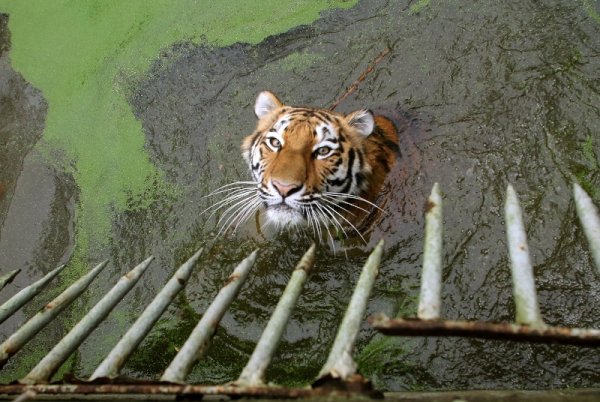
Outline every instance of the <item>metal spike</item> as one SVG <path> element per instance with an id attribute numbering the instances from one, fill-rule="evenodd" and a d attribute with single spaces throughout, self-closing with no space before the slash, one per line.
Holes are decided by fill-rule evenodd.
<path id="1" fill-rule="evenodd" d="M 349 304 L 342 322 L 339 328 L 333 345 L 328 358 L 319 375 L 319 378 L 329 375 L 332 377 L 346 380 L 356 372 L 356 364 L 353 359 L 352 355 L 357 335 L 366 310 L 368 301 L 375 279 L 377 275 L 383 251 L 384 241 L 380 240 L 376 247 L 368 258 L 364 266 Z"/>
<path id="2" fill-rule="evenodd" d="M 98 265 L 70 286 L 52 301 L 48 303 L 35 315 L 5 341 L 0 346 L 0 368 L 14 354 L 20 350 L 29 340 L 43 328 L 67 306 L 86 289 L 89 285 L 107 264 L 107 260 Z"/>
<path id="3" fill-rule="evenodd" d="M 22 269 L 16 269 L 12 271 L 6 274 L 7 275 L 0 276 L 0 290 L 1 290 L 8 284 L 12 282 L 12 281 L 21 270 Z"/>
<path id="4" fill-rule="evenodd" d="M 574 197 L 578 216 L 585 233 L 598 273 L 600 273 L 600 216 L 596 207 L 587 193 L 576 183 L 573 185 Z"/>
<path id="5" fill-rule="evenodd" d="M 538 305 L 532 266 L 530 259 L 526 235 L 522 219 L 522 214 L 517 195 L 510 183 L 507 188 L 507 192 L 505 206 L 505 216 L 507 231 L 507 236 L 511 267 L 513 287 L 513 293 L 515 301 L 516 311 L 516 322 L 520 324 L 534 326 L 544 326 Z"/>
<path id="6" fill-rule="evenodd" d="M 47 273 L 44 277 L 25 288 L 20 291 L 3 304 L 0 308 L 0 323 L 4 322 L 11 315 L 41 291 L 43 287 L 49 283 L 58 273 L 64 269 L 65 265 L 62 265 Z"/>
<path id="7" fill-rule="evenodd" d="M 175 297 L 185 286 L 196 263 L 202 252 L 201 248 L 186 262 L 180 267 L 135 322 L 91 376 L 90 381 L 99 378 L 116 378 L 119 374 L 121 368 L 135 349 L 147 334 Z"/>
<path id="8" fill-rule="evenodd" d="M 273 354 L 278 344 L 303 287 L 303 286 L 314 263 L 315 253 L 315 245 L 313 244 L 303 256 L 295 268 L 287 285 L 261 337 L 254 350 L 252 355 L 237 381 L 235 383 L 242 386 L 248 386 L 252 387 L 264 385 L 264 374 L 271 360 Z"/>
<path id="9" fill-rule="evenodd" d="M 443 232 L 442 221 L 442 200 L 439 188 L 439 184 L 435 183 L 426 204 L 425 227 L 425 239 L 423 259 L 422 279 L 417 316 L 421 319 L 436 319 L 440 318 L 441 302 L 442 250 L 442 236 Z"/>
<path id="10" fill-rule="evenodd" d="M 161 377 L 161 381 L 177 383 L 183 383 L 194 364 L 202 355 L 208 347 L 211 338 L 215 331 L 218 324 L 231 303 L 237 295 L 249 272 L 255 261 L 258 251 L 256 249 L 252 254 L 245 259 L 238 265 L 230 276 L 225 286 L 221 289 L 196 326 L 180 350 Z"/>
<path id="11" fill-rule="evenodd" d="M 83 319 L 76 324 L 66 336 L 62 338 L 56 346 L 31 370 L 27 376 L 18 382 L 25 384 L 46 383 L 49 379 L 69 356 L 87 337 L 91 332 L 110 312 L 118 302 L 122 300 L 123 296 L 133 287 L 152 261 L 154 257 L 150 257 L 133 269 L 120 278 L 120 279 L 113 287 L 86 315 Z"/>

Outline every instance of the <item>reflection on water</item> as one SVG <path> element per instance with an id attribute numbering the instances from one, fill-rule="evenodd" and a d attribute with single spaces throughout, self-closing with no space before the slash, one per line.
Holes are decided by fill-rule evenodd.
<path id="1" fill-rule="evenodd" d="M 255 125 L 252 107 L 256 94 L 263 89 L 275 90 L 288 104 L 330 106 L 386 46 L 392 51 L 337 110 L 346 112 L 367 106 L 394 118 L 401 128 L 401 159 L 388 178 L 385 197 L 387 213 L 373 230 L 369 244 L 334 254 L 323 246 L 267 376 L 272 381 L 290 384 L 310 383 L 322 365 L 367 253 L 381 237 L 386 240 L 386 251 L 367 313 L 412 314 L 416 309 L 423 236 L 423 205 L 433 183 L 439 181 L 444 192 L 444 253 L 443 316 L 455 319 L 511 320 L 514 315 L 502 212 L 505 187 L 512 182 L 523 204 L 542 313 L 549 325 L 599 327 L 600 284 L 575 216 L 569 183 L 579 181 L 600 205 L 599 139 L 600 125 L 600 28 L 597 2 L 531 1 L 505 3 L 418 2 L 425 7 L 410 7 L 410 2 L 364 1 L 351 10 L 327 12 L 317 23 L 269 38 L 257 46 L 239 44 L 224 48 L 178 44 L 169 53 L 169 61 L 156 65 L 130 95 L 131 106 L 143 126 L 151 159 L 178 188 L 178 194 L 113 217 L 110 257 L 116 267 L 132 266 L 150 253 L 158 257 L 151 270 L 123 304 L 82 347 L 73 366 L 78 375 L 88 375 L 136 315 L 166 281 L 175 267 L 204 244 L 208 249 L 185 292 L 129 362 L 126 375 L 157 377 L 236 264 L 256 247 L 261 247 L 260 257 L 240 295 L 224 319 L 208 355 L 195 368 L 188 380 L 199 382 L 224 382 L 238 377 L 289 278 L 292 269 L 311 241 L 286 234 L 264 241 L 249 224 L 237 235 L 214 239 L 214 221 L 198 215 L 210 202 L 202 196 L 221 185 L 250 177 L 239 151 L 240 141 Z M 383 339 L 365 324 L 359 333 L 358 350 L 360 369 L 382 389 L 497 388 L 533 388 L 600 386 L 597 352 L 568 346 L 518 344 L 468 339 Z M 108 277 L 96 292 L 109 288 Z M 114 282 L 119 273 L 116 268 L 111 274 Z"/>

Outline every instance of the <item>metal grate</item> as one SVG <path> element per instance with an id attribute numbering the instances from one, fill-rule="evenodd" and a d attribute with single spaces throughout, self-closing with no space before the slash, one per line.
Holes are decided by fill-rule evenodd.
<path id="1" fill-rule="evenodd" d="M 352 357 L 354 345 L 377 273 L 383 250 L 383 241 L 380 241 L 366 261 L 326 362 L 312 388 L 287 388 L 269 385 L 265 381 L 265 373 L 314 262 L 315 246 L 311 246 L 298 263 L 251 357 L 237 380 L 227 384 L 212 386 L 185 383 L 185 379 L 193 366 L 207 349 L 218 324 L 239 291 L 256 259 L 259 250 L 254 251 L 236 267 L 158 382 L 123 382 L 119 377 L 120 369 L 179 292 L 184 288 L 203 250 L 198 252 L 182 265 L 95 371 L 89 380 L 75 380 L 70 383 L 49 384 L 50 378 L 132 287 L 151 264 L 153 257 L 148 258 L 123 276 L 114 286 L 26 376 L 9 385 L 0 385 L 0 394 L 20 395 L 17 399 L 24 400 L 42 394 L 58 395 L 77 394 L 122 394 L 196 396 L 209 395 L 281 397 L 294 398 L 331 394 L 351 394 L 360 393 L 380 397 L 367 380 L 356 374 L 356 365 Z M 516 323 L 499 323 L 444 320 L 440 318 L 441 296 L 442 224 L 442 202 L 439 185 L 435 184 L 427 203 L 422 283 L 417 318 L 391 319 L 379 313 L 369 319 L 372 326 L 385 334 L 417 336 L 454 336 L 495 338 L 533 342 L 555 342 L 591 346 L 600 346 L 600 330 L 552 327 L 543 323 L 538 307 L 532 270 L 520 207 L 514 189 L 509 184 L 505 208 L 508 241 L 516 309 Z M 105 261 L 80 278 L 24 324 L 0 346 L 0 367 L 88 287 L 106 265 Z M 590 197 L 576 184 L 574 190 L 577 209 L 597 267 L 600 273 L 600 219 Z M 18 293 L 0 307 L 0 323 L 29 301 L 65 267 L 61 266 Z M 18 272 L 14 271 L 0 278 L 0 287 L 12 279 Z"/>
<path id="2" fill-rule="evenodd" d="M 440 318 L 441 299 L 442 215 L 442 201 L 437 183 L 433 188 L 427 203 L 424 256 L 421 288 L 417 318 L 402 318 L 390 319 L 382 313 L 369 318 L 369 322 L 377 330 L 388 335 L 415 336 L 454 336 L 488 338 L 533 342 L 548 342 L 592 346 L 600 346 L 600 330 L 549 326 L 543 322 L 538 305 L 532 266 L 529 255 L 527 240 L 522 218 L 522 214 L 517 195 L 512 186 L 508 185 L 505 206 L 505 218 L 507 229 L 507 236 L 511 267 L 513 293 L 516 310 L 515 323 L 495 323 L 480 321 L 465 321 L 445 320 Z M 589 244 L 597 269 L 600 274 L 600 220 L 598 212 L 590 198 L 579 185 L 574 184 L 574 194 L 577 212 Z"/>

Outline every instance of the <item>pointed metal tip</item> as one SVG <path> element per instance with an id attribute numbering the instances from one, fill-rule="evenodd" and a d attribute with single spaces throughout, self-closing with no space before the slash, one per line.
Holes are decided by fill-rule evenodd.
<path id="1" fill-rule="evenodd" d="M 192 257 L 193 258 L 197 259 L 202 253 L 204 251 L 204 247 L 199 248 L 196 252 Z"/>
<path id="2" fill-rule="evenodd" d="M 574 182 L 573 185 L 573 190 L 574 196 L 576 199 L 581 198 L 585 198 L 585 197 L 589 198 L 589 196 L 587 193 L 578 183 Z"/>
<path id="3" fill-rule="evenodd" d="M 507 193 L 516 193 L 512 184 L 510 182 L 507 186 Z"/>
<path id="4" fill-rule="evenodd" d="M 296 264 L 295 270 L 303 270 L 308 273 L 312 268 L 314 264 L 315 256 L 316 245 L 317 244 L 313 243 L 309 248 L 304 254 L 301 258 L 297 265 Z"/>

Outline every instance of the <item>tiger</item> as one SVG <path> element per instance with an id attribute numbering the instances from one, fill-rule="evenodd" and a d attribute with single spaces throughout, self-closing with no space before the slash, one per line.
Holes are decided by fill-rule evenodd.
<path id="1" fill-rule="evenodd" d="M 243 139 L 241 147 L 242 155 L 250 170 L 253 180 L 230 184 L 220 191 L 228 192 L 228 196 L 221 202 L 221 206 L 229 205 L 230 216 L 222 218 L 224 226 L 239 225 L 262 207 L 267 222 L 280 230 L 295 226 L 308 226 L 317 234 L 332 226 L 344 232 L 344 228 L 350 227 L 358 232 L 357 226 L 373 207 L 378 208 L 375 202 L 382 188 L 387 175 L 399 156 L 398 135 L 396 127 L 392 121 L 382 116 L 375 116 L 369 109 L 361 109 L 345 115 L 330 110 L 308 107 L 296 107 L 284 105 L 274 93 L 263 90 L 256 98 L 254 111 L 258 120 L 255 130 Z"/>

